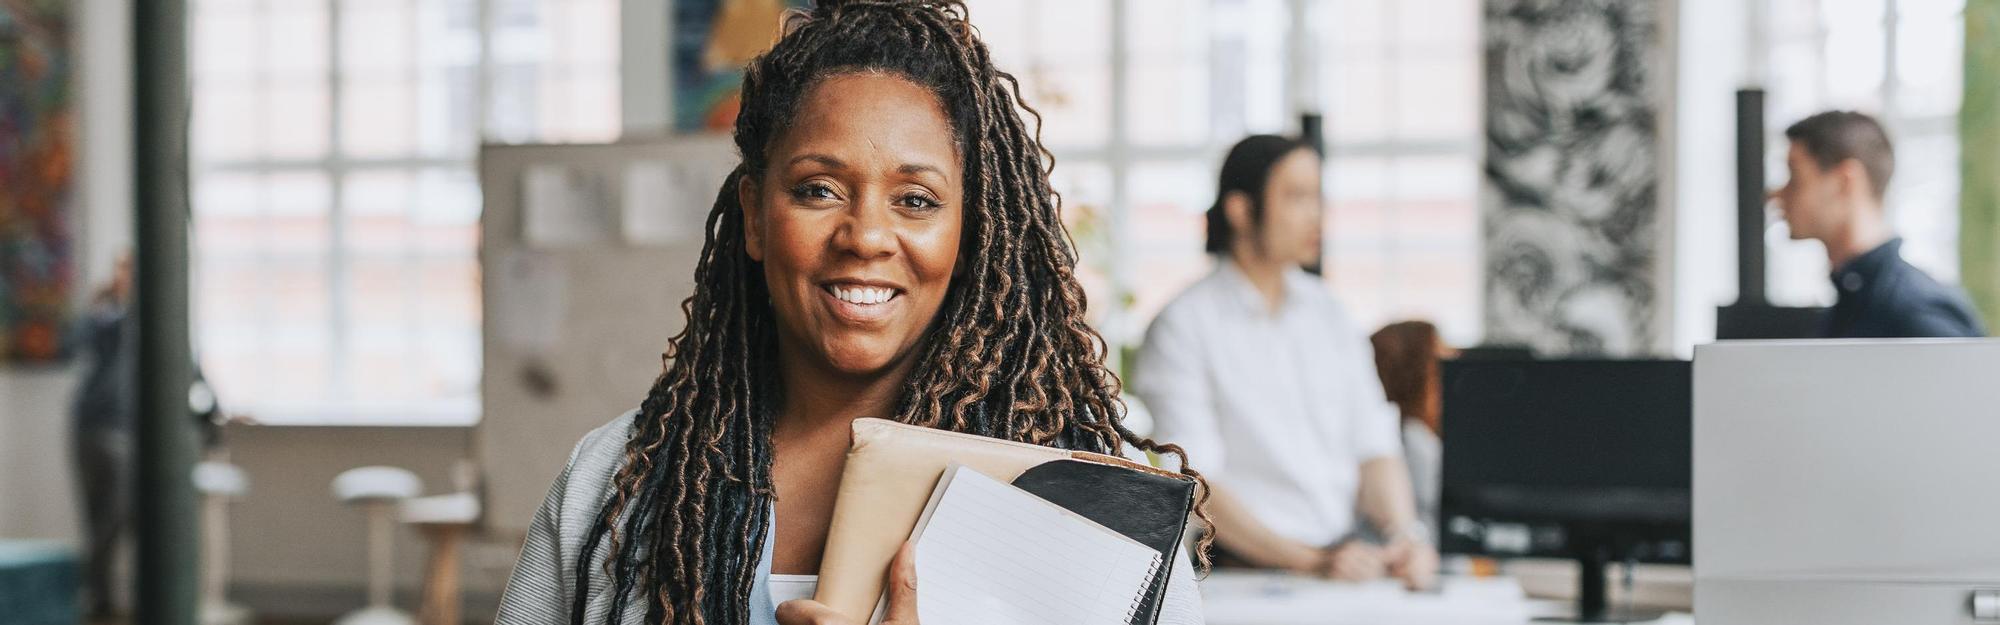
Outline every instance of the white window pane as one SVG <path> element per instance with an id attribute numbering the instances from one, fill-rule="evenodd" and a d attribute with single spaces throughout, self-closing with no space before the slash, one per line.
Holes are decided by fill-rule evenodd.
<path id="1" fill-rule="evenodd" d="M 275 2 L 267 8 L 260 28 L 263 47 L 262 64 L 271 75 L 281 77 L 318 78 L 322 80 L 327 68 L 328 39 L 330 30 L 326 5 L 318 2 Z"/>
<path id="2" fill-rule="evenodd" d="M 191 156 L 198 161 L 237 160 L 248 157 L 256 148 L 258 127 L 258 101 L 247 82 L 223 79 L 202 79 L 196 81 L 191 93 L 191 117 L 190 130 Z"/>
<path id="3" fill-rule="evenodd" d="M 1341 0 L 1326 4 L 1332 9 L 1322 13 L 1328 33 L 1322 40 L 1322 49 L 1334 50 L 1341 54 L 1353 51 L 1377 51 L 1390 42 L 1390 34 L 1394 32 L 1390 14 L 1398 0 Z"/>
<path id="4" fill-rule="evenodd" d="M 480 372 L 481 349 L 479 332 L 476 325 L 460 324 L 427 325 L 420 329 L 419 360 L 425 370 L 424 387 L 419 390 L 425 397 L 470 398 L 477 396 Z"/>
<path id="5" fill-rule="evenodd" d="M 263 152 L 266 156 L 281 159 L 320 159 L 326 156 L 329 139 L 329 102 L 326 83 L 322 80 L 307 79 L 303 80 L 291 80 L 269 84 L 264 90 L 265 114 L 261 117 Z"/>
<path id="6" fill-rule="evenodd" d="M 1964 8 L 1965 0 L 1897 0 L 1897 9 L 1899 17 L 1903 19 L 1926 19 L 1955 18 L 1959 16 Z"/>
<path id="7" fill-rule="evenodd" d="M 192 71 L 198 79 L 245 79 L 253 75 L 257 57 L 257 24 L 253 13 L 246 8 L 217 8 L 193 14 L 191 21 L 189 42 Z"/>
<path id="8" fill-rule="evenodd" d="M 1441 201 L 1455 203 L 1469 202 L 1476 197 L 1480 169 L 1475 158 L 1468 154 L 1439 156 L 1407 156 L 1393 160 L 1393 195 L 1399 202 L 1416 203 Z M 1466 225 L 1440 221 L 1423 230 L 1443 229 Z M 1452 215 L 1453 221 L 1464 221 L 1465 215 Z"/>
<path id="9" fill-rule="evenodd" d="M 475 226 L 481 209 L 481 198 L 475 174 L 467 170 L 434 168 L 423 170 L 418 174 L 416 195 L 415 218 L 419 224 L 443 226 Z"/>
<path id="10" fill-rule="evenodd" d="M 615 71 L 597 71 L 565 75 L 545 71 L 539 85 L 541 104 L 535 133 L 539 140 L 561 142 L 601 142 L 615 139 L 620 131 L 620 104 L 618 96 L 618 76 Z"/>
<path id="11" fill-rule="evenodd" d="M 1819 46 L 1810 41 L 1797 41 L 1777 45 L 1771 52 L 1771 69 L 1767 94 L 1770 101 L 1768 105 L 1774 120 L 1796 120 L 1824 109 L 1822 62 Z"/>
<path id="12" fill-rule="evenodd" d="M 1961 85 L 1963 73 L 1963 23 L 1953 15 L 1934 16 L 1918 14 L 1904 17 L 1898 26 L 1896 67 L 1900 91 L 1896 95 L 1896 110 L 1903 115 L 1951 115 L 1957 111 L 1961 97 Z"/>
<path id="13" fill-rule="evenodd" d="M 1333 213 L 1329 220 L 1339 217 L 1349 201 L 1376 200 L 1389 196 L 1391 179 L 1388 160 L 1380 157 L 1355 157 L 1343 156 L 1337 144 L 1332 151 L 1333 157 L 1326 162 L 1325 186 Z M 1335 234 L 1329 229 L 1329 235 Z"/>
<path id="14" fill-rule="evenodd" d="M 1130 171 L 1129 186 L 1130 202 L 1128 239 L 1132 246 L 1125 256 L 1130 266 L 1144 269 L 1131 286 L 1133 299 L 1131 315 L 1135 328 L 1142 329 L 1172 297 L 1207 273 L 1211 266 L 1210 259 L 1203 250 L 1206 230 L 1205 211 L 1213 203 L 1217 174 L 1207 161 L 1138 163 Z"/>
<path id="15" fill-rule="evenodd" d="M 1108 60 L 1110 49 L 1111 7 L 1109 0 L 1037 0 L 1031 5 L 1035 15 L 1030 33 L 1036 56 L 1046 59 L 1071 58 L 1091 58 Z M 1147 11 L 1162 10 L 1149 3 L 1128 4 L 1128 11 Z M 1001 0 L 1005 2 L 1015 2 L 1018 0 Z"/>
<path id="16" fill-rule="evenodd" d="M 259 182 L 256 176 L 242 173 L 216 172 L 191 177 L 192 201 L 192 210 L 198 218 L 210 216 L 225 217 L 251 216 L 260 213 L 258 204 Z"/>
<path id="17" fill-rule="evenodd" d="M 1470 55 L 1435 54 L 1406 56 L 1400 61 L 1396 78 L 1395 102 L 1392 108 L 1397 135 L 1403 139 L 1437 141 L 1466 140 L 1476 135 L 1483 104 L 1478 96 L 1480 87 L 1476 57 Z"/>
<path id="18" fill-rule="evenodd" d="M 1406 49 L 1424 49 L 1462 46 L 1467 42 L 1477 42 L 1481 6 L 1485 4 L 1479 0 L 1398 0 L 1388 5 L 1393 17 L 1397 45 Z"/>
<path id="19" fill-rule="evenodd" d="M 524 142 L 533 140 L 537 122 L 538 89 L 537 76 L 532 66 L 510 64 L 494 67 L 489 70 L 489 99 L 485 104 L 488 108 L 483 138 L 502 142 Z"/>
<path id="20" fill-rule="evenodd" d="M 987 45 L 995 65 L 1006 71 L 1017 71 L 1029 62 L 1032 53 L 1043 50 L 1028 40 L 1035 33 L 1029 28 L 1031 24 L 1039 26 L 1034 10 L 1038 3 L 1015 0 L 969 0 L 967 4 L 968 15 L 979 31 L 981 39 Z M 1092 35 L 1097 35 L 1107 31 L 1097 31 Z"/>
<path id="21" fill-rule="evenodd" d="M 1075 245 L 1080 260 L 1075 274 L 1084 289 L 1090 305 L 1088 322 L 1102 331 L 1109 331 L 1112 312 L 1122 309 L 1110 264 L 1116 260 L 1114 224 L 1110 201 L 1113 176 L 1107 166 L 1100 162 L 1061 161 L 1051 175 L 1050 184 L 1061 197 L 1060 216 Z"/>
<path id="22" fill-rule="evenodd" d="M 342 151 L 349 155 L 365 157 L 405 156 L 414 150 L 414 94 L 409 83 L 397 80 L 356 80 L 345 85 L 342 95 Z"/>
<path id="23" fill-rule="evenodd" d="M 278 216 L 323 217 L 327 214 L 331 199 L 329 179 L 325 173 L 317 170 L 302 170 L 273 173 L 266 176 L 263 201 L 267 214 Z"/>
<path id="24" fill-rule="evenodd" d="M 432 326 L 457 327 L 468 329 L 476 336 L 480 317 L 480 299 L 477 264 L 471 256 L 462 258 L 427 260 L 417 266 L 424 295 L 418 307 L 418 316 L 423 322 Z M 478 351 L 474 350 L 470 355 L 476 359 Z"/>
<path id="25" fill-rule="evenodd" d="M 1210 131 L 1210 83 L 1207 63 L 1200 59 L 1184 59 L 1171 62 L 1141 63 L 1135 62 L 1130 65 L 1130 94 L 1127 108 L 1121 118 L 1133 142 L 1138 144 L 1167 145 L 1198 143 L 1208 138 Z"/>
<path id="26" fill-rule="evenodd" d="M 425 156 L 468 159 L 475 155 L 479 142 L 477 76 L 475 68 L 465 67 L 425 71 L 417 82 L 417 121 L 419 129 L 418 151 Z"/>
<path id="27" fill-rule="evenodd" d="M 1085 62 L 1074 64 L 1050 62 L 1037 64 L 1016 73 L 1021 82 L 1022 98 L 1040 114 L 1042 122 L 1042 139 L 1049 147 L 1098 146 L 1108 139 L 1112 117 L 1111 112 L 1110 74 L 1108 66 Z M 1034 124 L 1034 117 L 1023 112 L 1024 123 Z"/>
<path id="28" fill-rule="evenodd" d="M 353 75 L 377 75 L 398 73 L 414 63 L 415 17 L 410 0 L 340 0 L 341 18 L 339 29 L 341 52 L 341 71 Z"/>
<path id="29" fill-rule="evenodd" d="M 368 169 L 354 171 L 344 177 L 342 198 L 345 214 L 351 217 L 403 216 L 411 212 L 411 202 L 413 198 L 412 177 L 408 172 L 397 169 L 384 170 Z"/>
<path id="30" fill-rule="evenodd" d="M 1900 135 L 1896 144 L 1897 168 L 1891 181 L 1887 202 L 1890 217 L 1898 234 L 1905 238 L 1904 256 L 1936 279 L 1949 283 L 1957 282 L 1959 274 L 1957 244 L 1958 229 L 1959 153 L 1956 137 L 1948 133 Z"/>
<path id="31" fill-rule="evenodd" d="M 450 68 L 473 67 L 477 65 L 480 45 L 477 16 L 478 10 L 475 0 L 426 0 L 417 4 L 415 17 L 419 34 L 417 66 L 425 70 L 435 71 Z"/>
<path id="32" fill-rule="evenodd" d="M 1823 51 L 1825 61 L 1824 72 L 1829 97 L 1845 106 L 1876 109 L 1881 106 L 1880 89 L 1884 75 L 1886 35 L 1883 29 L 1880 3 L 1845 0 L 1834 2 L 1830 0 L 1826 7 L 1826 42 Z"/>
<path id="33" fill-rule="evenodd" d="M 1325 83 L 1329 91 L 1324 101 L 1328 106 L 1327 130 L 1331 143 L 1385 140 L 1393 126 L 1391 118 L 1395 104 L 1390 94 L 1394 93 L 1386 57 L 1372 54 L 1345 55 L 1332 64 L 1333 71 Z"/>
<path id="34" fill-rule="evenodd" d="M 551 7 L 559 14 L 561 62 L 565 64 L 616 69 L 619 59 L 619 12 L 616 0 L 567 0 Z"/>
<path id="35" fill-rule="evenodd" d="M 1820 0 L 1769 0 L 1769 9 L 1765 13 L 1766 18 L 1770 23 L 1770 30 L 1775 39 L 1788 40 L 1809 39 L 1815 36 L 1822 27 L 1820 16 Z"/>
<path id="36" fill-rule="evenodd" d="M 1132 59 L 1153 59 L 1163 57 L 1176 57 L 1204 52 L 1211 34 L 1210 30 L 1212 15 L 1209 0 L 1154 0 L 1144 3 L 1136 3 L 1127 11 L 1129 54 Z"/>
<path id="37" fill-rule="evenodd" d="M 1287 50 L 1282 48 L 1282 38 L 1251 36 L 1246 43 L 1245 57 L 1241 66 L 1212 68 L 1212 72 L 1218 79 L 1214 87 L 1216 95 L 1234 94 L 1241 99 L 1235 118 L 1213 120 L 1215 138 L 1226 141 L 1239 134 L 1260 133 L 1291 133 L 1296 131 L 1298 121 L 1290 117 L 1291 104 L 1284 100 L 1290 89 L 1286 84 L 1291 68 Z M 1272 32 L 1282 32 L 1283 22 L 1259 26 Z"/>

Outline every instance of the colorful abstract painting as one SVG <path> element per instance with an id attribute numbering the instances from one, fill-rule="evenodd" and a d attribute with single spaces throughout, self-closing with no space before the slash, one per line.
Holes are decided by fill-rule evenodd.
<path id="1" fill-rule="evenodd" d="M 0 3 L 0 362 L 52 362 L 62 353 L 61 337 L 69 314 L 73 276 L 70 223 L 74 117 L 70 49 L 72 3 L 65 0 L 6 0 Z"/>
<path id="2" fill-rule="evenodd" d="M 786 9 L 806 6 L 805 0 L 678 0 L 673 3 L 673 104 L 676 129 L 683 132 L 726 131 L 732 129 L 740 106 L 740 86 L 743 66 L 774 44 L 780 33 L 781 17 Z"/>

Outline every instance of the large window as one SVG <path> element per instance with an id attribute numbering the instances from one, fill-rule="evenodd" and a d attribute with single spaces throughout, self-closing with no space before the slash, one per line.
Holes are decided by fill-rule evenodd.
<path id="1" fill-rule="evenodd" d="M 480 199 L 471 162 L 481 141 L 599 141 L 615 137 L 619 128 L 618 0 L 196 0 L 191 3 L 193 108 L 194 299 L 200 362 L 229 408 L 271 424 L 466 424 L 477 419 L 480 308 L 475 248 Z"/>
<path id="2" fill-rule="evenodd" d="M 971 12 L 1001 66 L 1021 76 L 1026 97 L 1047 119 L 1043 138 L 1056 155 L 1055 180 L 1082 251 L 1095 322 L 1115 346 L 1135 343 L 1159 308 L 1213 266 L 1202 250 L 1204 212 L 1214 198 L 1218 164 L 1228 147 L 1248 133 L 1297 133 L 1301 111 L 1322 111 L 1326 118 L 1328 219 L 1325 276 L 1365 329 L 1403 317 L 1439 321 L 1450 340 L 1467 344 L 1479 338 L 1477 215 L 1478 0 L 993 0 L 972 3 Z"/>
<path id="3" fill-rule="evenodd" d="M 1359 322 L 1371 327 L 1406 318 L 1435 321 L 1449 342 L 1466 346 L 1480 341 L 1482 314 L 1480 292 L 1482 265 L 1477 195 L 1480 170 L 1480 2 L 1476 0 L 1343 0 L 1321 4 L 1313 22 L 1321 30 L 1319 86 L 1327 117 L 1329 210 L 1326 225 L 1326 278 L 1353 310 Z"/>
<path id="4" fill-rule="evenodd" d="M 1767 161 L 1773 186 L 1784 182 L 1785 126 L 1811 114 L 1834 108 L 1864 111 L 1882 118 L 1895 143 L 1897 164 L 1885 204 L 1896 230 L 1906 238 L 1904 257 L 1941 281 L 1956 282 L 1958 274 L 1957 236 L 1959 175 L 1956 124 L 1962 80 L 1963 0 L 1764 0 L 1768 51 L 1769 135 Z M 1782 224 L 1772 231 L 1771 288 L 1773 299 L 1786 304 L 1825 304 L 1833 300 L 1822 246 L 1785 242 Z"/>

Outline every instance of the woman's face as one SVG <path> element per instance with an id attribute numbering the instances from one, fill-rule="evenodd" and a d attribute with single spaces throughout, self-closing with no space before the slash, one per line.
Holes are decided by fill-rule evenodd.
<path id="1" fill-rule="evenodd" d="M 958 261 L 963 217 L 961 167 L 945 112 L 932 91 L 894 75 L 855 73 L 825 78 L 804 96 L 794 121 L 771 145 L 766 170 L 759 180 L 746 180 L 738 189 L 746 217 L 746 249 L 763 267 L 787 360 L 800 359 L 846 375 L 878 375 L 907 360 L 942 305 Z"/>

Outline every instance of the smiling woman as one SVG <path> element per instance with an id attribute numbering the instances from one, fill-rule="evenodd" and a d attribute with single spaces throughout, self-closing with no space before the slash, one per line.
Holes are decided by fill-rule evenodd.
<path id="1" fill-rule="evenodd" d="M 905 379 L 918 343 L 942 305 L 958 260 L 963 219 L 961 167 L 943 109 L 933 93 L 908 79 L 886 73 L 843 74 L 825 79 L 809 92 L 792 130 L 770 148 L 771 161 L 780 163 L 759 180 L 742 179 L 737 186 L 745 213 L 748 256 L 762 264 L 774 307 L 794 314 L 779 313 L 779 350 L 784 372 L 821 367 L 828 373 L 867 375 L 898 367 Z"/>
<path id="2" fill-rule="evenodd" d="M 1012 76 L 995 68 L 958 2 L 941 0 L 825 0 L 789 22 L 782 40 L 746 69 L 734 138 L 743 160 L 717 193 L 683 333 L 668 345 L 664 370 L 638 409 L 585 436 L 531 526 L 528 540 L 503 600 L 498 623 L 847 623 L 811 600 L 778 601 L 811 596 L 853 419 L 871 417 L 1056 447 L 1119 454 L 1127 447 L 1178 456 L 1179 448 L 1138 437 L 1121 424 L 1120 380 L 1103 365 L 1102 341 L 1085 322 L 1085 301 L 1048 177 L 1046 151 L 1017 111 L 1024 109 Z M 1176 558 L 1159 623 L 1200 620 L 1187 558 Z M 913 569 L 907 550 L 894 569 L 885 623 L 914 623 Z"/>

